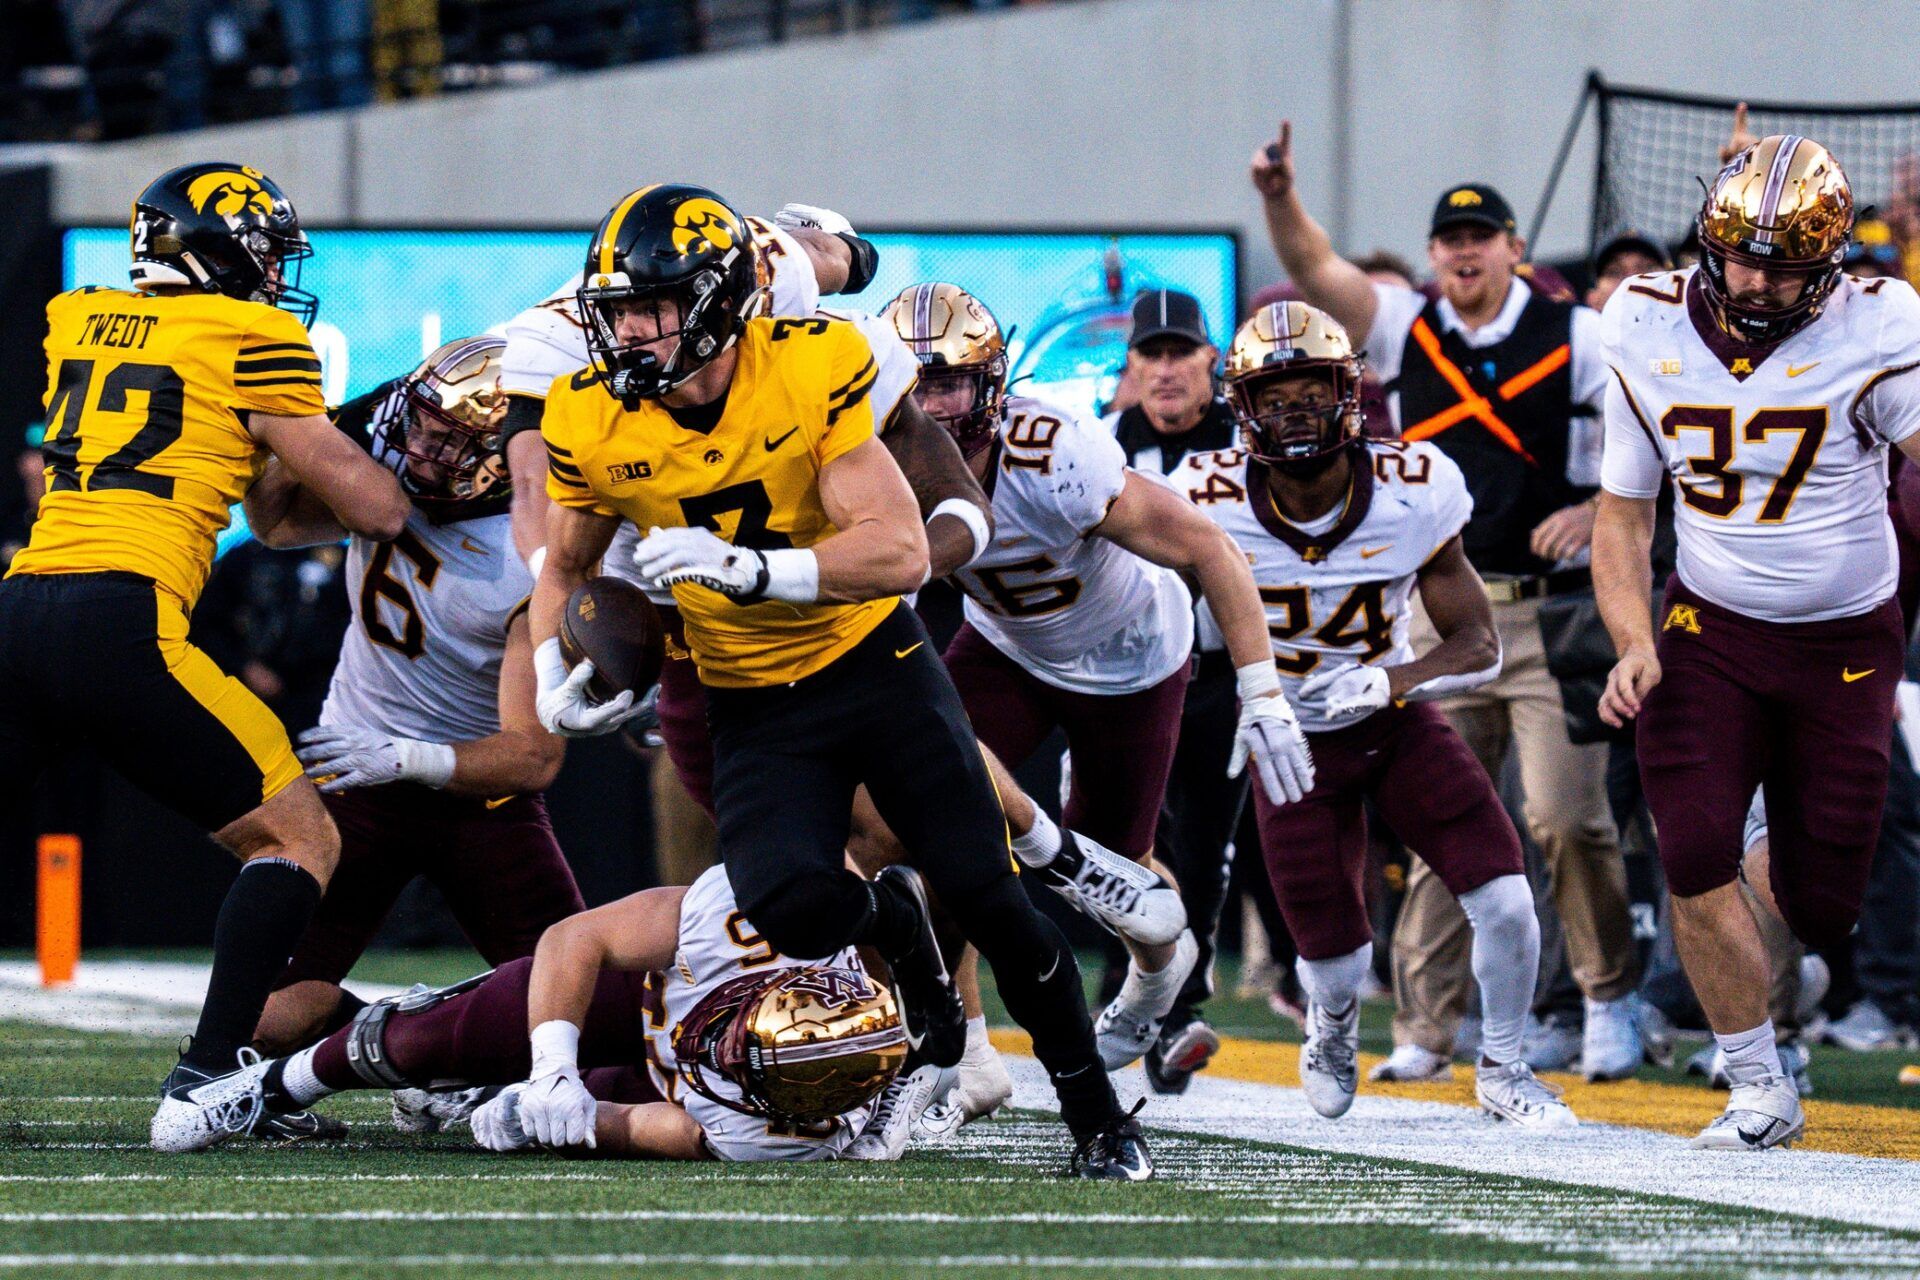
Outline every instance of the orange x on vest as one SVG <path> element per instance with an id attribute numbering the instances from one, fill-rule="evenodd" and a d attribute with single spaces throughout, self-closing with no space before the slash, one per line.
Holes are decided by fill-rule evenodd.
<path id="1" fill-rule="evenodd" d="M 1439 341 L 1424 317 L 1416 318 L 1410 334 L 1444 379 L 1461 398 L 1460 402 L 1401 431 L 1402 439 L 1416 442 L 1436 436 L 1470 417 L 1479 420 L 1493 436 L 1532 465 L 1538 465 L 1513 430 L 1497 415 L 1489 398 L 1474 391 L 1465 374 L 1443 353 Z M 1537 362 L 1499 385 L 1495 392 L 1502 401 L 1511 401 L 1564 366 L 1570 361 L 1570 344 L 1562 344 Z"/>

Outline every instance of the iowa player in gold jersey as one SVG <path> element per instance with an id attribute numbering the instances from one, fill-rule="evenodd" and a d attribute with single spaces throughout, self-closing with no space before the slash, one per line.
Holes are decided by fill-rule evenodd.
<path id="1" fill-rule="evenodd" d="M 631 713 L 631 693 L 596 707 L 584 694 L 591 663 L 568 670 L 556 637 L 567 594 L 593 570 L 623 517 L 648 532 L 634 558 L 643 579 L 673 590 L 708 703 L 720 848 L 738 902 L 773 948 L 796 957 L 825 956 L 853 943 L 872 945 L 891 964 L 918 1061 L 946 1068 L 961 1058 L 965 1021 L 932 935 L 919 875 L 894 866 L 867 882 L 844 866 L 853 797 L 861 783 L 961 930 L 993 967 L 1009 1011 L 1030 1030 L 1078 1143 L 1073 1166 L 1084 1176 L 1143 1179 L 1152 1169 L 1138 1125 L 1120 1110 L 1097 1054 L 1076 964 L 1062 936 L 1032 905 L 1013 875 L 1003 815 L 958 697 L 916 616 L 897 597 L 922 585 L 930 572 L 927 538 L 912 491 L 874 429 L 894 406 L 874 403 L 875 354 L 856 325 L 824 317 L 748 318 L 757 288 L 745 221 L 709 190 L 669 186 L 636 191 L 608 213 L 592 241 L 581 298 L 594 365 L 552 384 L 542 426 L 550 461 L 547 557 L 531 604 L 541 719 L 555 733 L 601 733 Z M 575 1075 L 545 1072 L 521 1104 L 563 1119 L 592 1104 Z M 553 1021 L 533 1029 L 536 1059 L 564 1060 L 573 1028 Z"/>
<path id="2" fill-rule="evenodd" d="M 10 808 L 51 747 L 84 744 L 149 794 L 200 824 L 245 863 L 217 919 L 211 984 L 191 1046 L 164 1086 L 151 1137 L 160 1150 L 183 1150 L 203 1127 L 251 1124 L 246 1108 L 230 1105 L 238 1050 L 248 1042 L 291 939 L 300 935 L 338 856 L 339 838 L 272 712 L 187 641 L 189 613 L 201 592 L 232 505 L 244 498 L 256 532 L 269 539 L 306 504 L 324 502 L 347 528 L 376 538 L 396 535 L 408 508 L 395 479 L 329 423 L 320 394 L 320 366 L 304 328 L 316 304 L 292 275 L 310 249 L 289 201 L 260 171 L 227 163 L 179 167 L 151 183 L 135 202 L 131 225 L 133 291 L 88 288 L 59 295 L 48 305 L 47 488 L 28 543 L 0 585 L 0 792 Z"/>

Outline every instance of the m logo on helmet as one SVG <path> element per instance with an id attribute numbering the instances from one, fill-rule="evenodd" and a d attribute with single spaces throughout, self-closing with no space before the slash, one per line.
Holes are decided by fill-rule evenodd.
<path id="1" fill-rule="evenodd" d="M 1479 193 L 1469 189 L 1463 189 L 1453 192 L 1448 199 L 1449 206 L 1459 208 L 1476 206 L 1482 204 L 1482 198 Z"/>
<path id="2" fill-rule="evenodd" d="M 815 968 L 802 971 L 798 976 L 788 979 L 785 985 L 789 991 L 804 992 L 814 996 L 828 1009 L 843 1008 L 860 1001 L 872 999 L 876 993 L 861 975 L 849 970 L 834 968 Z"/>
<path id="3" fill-rule="evenodd" d="M 260 184 L 261 172 L 244 166 L 240 171 L 216 171 L 201 175 L 189 185 L 187 194 L 190 202 L 197 212 L 230 218 L 249 212 L 265 216 L 272 212 L 272 199 Z"/>
<path id="4" fill-rule="evenodd" d="M 729 210 L 717 201 L 704 197 L 697 197 L 681 203 L 674 212 L 674 227 L 671 236 L 674 248 L 683 255 L 709 251 L 726 251 L 745 238 Z"/>

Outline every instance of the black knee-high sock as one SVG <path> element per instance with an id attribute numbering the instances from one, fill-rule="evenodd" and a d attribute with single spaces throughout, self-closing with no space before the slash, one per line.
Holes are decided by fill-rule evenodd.
<path id="1" fill-rule="evenodd" d="M 207 995 L 186 1061 L 198 1069 L 216 1074 L 234 1070 L 236 1051 L 250 1042 L 273 984 L 284 968 L 292 947 L 305 929 L 321 897 L 322 887 L 307 870 L 285 858 L 265 857 L 246 862 L 222 904 L 215 931 L 213 968 Z"/>

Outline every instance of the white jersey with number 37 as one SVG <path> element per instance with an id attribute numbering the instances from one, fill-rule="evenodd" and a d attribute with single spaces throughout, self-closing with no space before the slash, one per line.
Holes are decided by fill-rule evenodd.
<path id="1" fill-rule="evenodd" d="M 1638 500 L 1657 496 L 1664 472 L 1677 483 L 1678 573 L 1689 588 L 1718 605 L 1749 617 L 1778 622 L 1816 621 L 1868 613 L 1892 595 L 1898 573 L 1895 540 L 1887 512 L 1887 449 L 1920 429 L 1920 376 L 1906 376 L 1920 365 L 1920 297 L 1903 281 L 1844 276 L 1816 318 L 1773 348 L 1733 344 L 1713 321 L 1696 269 L 1635 277 L 1615 292 L 1602 317 L 1603 358 L 1610 367 L 1602 485 L 1613 494 Z"/>
<path id="2" fill-rule="evenodd" d="M 1356 461 L 1355 484 L 1347 501 L 1321 520 L 1295 526 L 1279 515 L 1268 488 L 1268 472 L 1239 449 L 1189 456 L 1168 478 L 1224 530 L 1247 555 L 1266 612 L 1284 690 L 1304 729 L 1314 733 L 1332 728 L 1317 699 L 1301 699 L 1298 686 L 1307 677 L 1362 663 L 1387 666 L 1411 662 L 1409 603 L 1419 570 L 1466 526 L 1473 504 L 1458 466 L 1432 444 L 1373 442 Z"/>
<path id="3" fill-rule="evenodd" d="M 684 1086 L 678 1077 L 672 1043 L 674 1031 L 705 996 L 727 981 L 767 970 L 817 964 L 865 972 L 856 951 L 852 947 L 822 961 L 801 962 L 779 954 L 756 933 L 739 909 L 723 866 L 705 871 L 687 891 L 680 908 L 676 957 L 670 970 L 647 975 L 649 1068 L 663 1095 L 679 1103 L 700 1126 L 710 1149 L 721 1159 L 732 1161 L 805 1161 L 836 1158 L 861 1130 L 873 1109 L 869 1103 L 820 1126 L 798 1129 L 781 1128 L 760 1117 L 739 1112 Z M 706 1078 L 716 1091 L 737 1099 L 737 1087 L 709 1072 Z"/>

